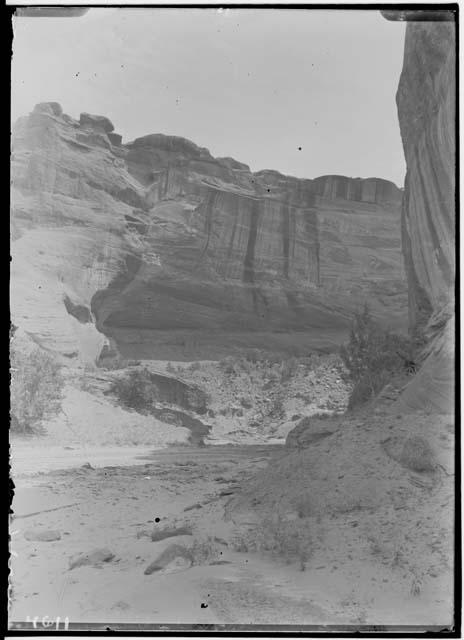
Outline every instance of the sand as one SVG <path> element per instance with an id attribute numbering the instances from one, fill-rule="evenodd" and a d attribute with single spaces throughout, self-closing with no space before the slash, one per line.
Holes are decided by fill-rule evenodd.
<path id="1" fill-rule="evenodd" d="M 106 462 L 96 450 L 91 468 L 74 466 L 75 460 L 69 456 L 66 469 L 57 470 L 55 452 L 51 454 L 53 464 L 42 461 L 41 471 L 20 469 L 15 476 L 16 489 L 11 534 L 12 601 L 9 621 L 13 623 L 46 615 L 76 622 L 118 624 L 122 623 L 177 624 L 239 624 L 356 625 L 449 625 L 450 573 L 446 573 L 423 584 L 418 596 L 411 593 L 411 582 L 389 563 L 383 564 L 368 545 L 351 558 L 339 558 L 349 522 L 334 521 L 326 543 L 314 553 L 303 572 L 296 562 L 287 563 L 263 552 L 238 552 L 233 542 L 239 525 L 224 515 L 241 486 L 250 486 L 251 478 L 284 461 L 283 446 L 222 446 L 197 448 L 180 447 L 146 452 L 124 450 L 125 460 L 113 458 L 111 466 L 104 466 L 115 453 L 109 450 Z M 173 540 L 189 548 L 194 540 L 207 541 L 220 564 L 204 564 L 168 573 L 143 574 L 145 569 Z M 194 535 L 151 542 L 150 531 L 167 523 L 191 525 Z M 103 548 L 115 555 L 111 561 L 69 570 L 71 557 Z M 59 541 L 27 541 L 24 532 L 50 530 L 61 532 Z"/>

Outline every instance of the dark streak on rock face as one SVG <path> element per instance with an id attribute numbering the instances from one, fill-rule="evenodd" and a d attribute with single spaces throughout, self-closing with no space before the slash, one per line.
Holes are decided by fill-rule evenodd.
<path id="1" fill-rule="evenodd" d="M 232 256 L 235 242 L 239 212 L 239 200 L 236 196 L 232 202 L 231 208 L 231 212 L 233 219 L 233 226 L 231 234 L 227 252 L 227 259 L 230 260 Z"/>
<path id="2" fill-rule="evenodd" d="M 321 269 L 320 256 L 320 244 L 318 219 L 315 211 L 307 210 L 304 215 L 304 228 L 307 236 L 312 238 L 313 244 L 308 247 L 308 256 L 309 270 L 312 280 L 316 285 L 320 286 L 320 273 Z"/>
<path id="3" fill-rule="evenodd" d="M 214 214 L 215 206 L 217 198 L 217 191 L 213 190 L 210 190 L 207 200 L 204 205 L 204 230 L 206 237 L 206 241 L 204 247 L 202 251 L 202 257 L 206 254 L 209 244 L 211 236 L 212 227 L 214 222 Z"/>
<path id="4" fill-rule="evenodd" d="M 288 202 L 284 202 L 282 206 L 281 212 L 282 218 L 282 236 L 283 250 L 284 262 L 283 273 L 285 278 L 289 279 L 289 254 L 290 232 L 290 208 Z"/>
<path id="5" fill-rule="evenodd" d="M 255 250 L 261 211 L 261 203 L 257 200 L 252 200 L 250 218 L 249 232 L 246 253 L 244 262 L 243 281 L 247 283 L 253 283 L 255 279 Z"/>
<path id="6" fill-rule="evenodd" d="M 107 335 L 111 335 L 111 301 L 119 294 L 123 292 L 126 286 L 130 284 L 138 272 L 142 265 L 142 259 L 132 254 L 128 254 L 125 258 L 124 263 L 124 268 L 118 272 L 106 289 L 98 290 L 91 299 L 91 310 L 96 319 L 96 324 L 98 329 Z"/>
<path id="7" fill-rule="evenodd" d="M 64 300 L 64 304 L 68 313 L 74 317 L 82 324 L 91 323 L 92 321 L 92 315 L 89 309 L 85 305 L 81 305 L 73 303 L 71 299 L 65 294 Z"/>

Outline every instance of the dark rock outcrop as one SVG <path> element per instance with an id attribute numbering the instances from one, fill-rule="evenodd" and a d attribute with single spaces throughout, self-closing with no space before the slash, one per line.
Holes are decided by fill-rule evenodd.
<path id="1" fill-rule="evenodd" d="M 97 130 L 101 130 L 106 133 L 110 133 L 114 130 L 114 126 L 108 118 L 104 116 L 96 115 L 89 114 L 84 112 L 80 114 L 80 124 L 82 127 L 86 127 Z"/>
<path id="2" fill-rule="evenodd" d="M 183 381 L 171 376 L 150 372 L 150 379 L 153 385 L 153 394 L 156 399 L 163 402 L 178 406 L 201 415 L 207 414 L 207 398 L 205 392 L 197 386 L 183 382 Z"/>
<path id="3" fill-rule="evenodd" d="M 147 566 L 144 572 L 145 575 L 150 575 L 158 571 L 171 572 L 188 569 L 193 563 L 193 554 L 189 549 L 182 545 L 176 544 L 172 544 L 159 554 L 157 558 Z"/>
<path id="4" fill-rule="evenodd" d="M 331 419 L 322 419 L 315 417 L 304 417 L 288 434 L 286 440 L 286 447 L 299 449 L 308 447 L 315 443 L 332 435 L 337 431 L 338 427 Z"/>
<path id="5" fill-rule="evenodd" d="M 122 137 L 120 134 L 108 132 L 108 138 L 112 144 L 112 145 L 117 146 L 121 146 L 122 142 Z"/>
<path id="6" fill-rule="evenodd" d="M 453 352 L 454 348 L 455 244 L 455 119 L 456 115 L 455 22 L 409 22 L 406 31 L 404 62 L 397 95 L 398 114 L 407 166 L 402 217 L 402 240 L 409 295 L 409 321 L 411 333 L 424 336 L 427 346 L 422 356 L 423 367 L 402 396 L 401 404 L 404 409 L 424 408 L 447 413 L 452 410 L 454 393 L 453 383 L 454 375 Z"/>
<path id="7" fill-rule="evenodd" d="M 270 170 L 251 173 L 246 165 L 229 158 L 215 159 L 209 151 L 181 137 L 152 134 L 122 145 L 107 117 L 82 114 L 79 122 L 62 113 L 54 103 L 41 106 L 15 124 L 12 142 L 12 238 L 12 312 L 15 323 L 35 335 L 41 344 L 64 353 L 78 352 L 83 359 L 95 360 L 109 339 L 125 358 L 185 359 L 223 356 L 236 346 L 293 349 L 310 340 L 325 349 L 341 343 L 353 312 L 368 298 L 377 318 L 397 328 L 403 326 L 406 289 L 400 257 L 400 215 L 401 191 L 391 183 L 376 178 L 364 180 L 330 176 L 305 181 Z M 66 295 L 76 305 L 90 309 L 93 322 L 84 324 L 66 310 L 62 302 Z"/>

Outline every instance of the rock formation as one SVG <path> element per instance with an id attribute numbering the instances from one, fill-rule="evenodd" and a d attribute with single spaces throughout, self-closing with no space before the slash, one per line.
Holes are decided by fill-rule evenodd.
<path id="1" fill-rule="evenodd" d="M 406 287 L 400 256 L 400 221 L 401 191 L 388 180 L 325 176 L 311 180 L 293 178 L 270 170 L 252 173 L 247 165 L 230 158 L 214 158 L 209 151 L 181 137 L 152 134 L 124 144 L 108 118 L 84 113 L 78 121 L 63 113 L 58 103 L 41 103 L 28 116 L 18 119 L 12 135 L 12 314 L 14 323 L 29 333 L 37 342 L 70 358 L 95 361 L 101 353 L 118 351 L 125 357 L 180 359 L 223 356 L 235 346 L 284 349 L 336 345 L 343 339 L 353 311 L 368 299 L 375 316 L 397 329 L 405 324 Z"/>
<path id="2" fill-rule="evenodd" d="M 455 23 L 451 21 L 413 22 L 407 24 L 403 68 L 397 94 L 398 114 L 407 166 L 402 215 L 402 241 L 408 285 L 410 331 L 425 336 L 427 346 L 423 355 L 424 363 L 420 371 L 401 398 L 403 408 L 426 408 L 447 412 L 452 411 L 454 368 L 453 360 L 454 342 L 455 231 L 455 120 L 456 114 L 455 81 Z"/>

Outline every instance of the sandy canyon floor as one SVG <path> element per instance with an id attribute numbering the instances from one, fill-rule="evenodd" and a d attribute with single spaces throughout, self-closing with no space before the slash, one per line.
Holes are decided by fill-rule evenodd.
<path id="1" fill-rule="evenodd" d="M 286 562 L 265 553 L 244 552 L 237 543 L 237 527 L 248 523 L 227 517 L 227 505 L 256 472 L 279 464 L 286 452 L 283 445 L 219 445 L 195 448 L 182 446 L 157 449 L 146 447 L 94 447 L 84 452 L 68 447 L 43 448 L 14 445 L 11 453 L 15 486 L 11 532 L 11 624 L 45 616 L 76 622 L 102 624 L 115 628 L 121 623 L 220 625 L 224 624 L 337 625 L 443 625 L 450 621 L 451 579 L 449 567 L 415 589 L 411 587 L 410 578 L 390 562 L 380 561 L 371 551 L 341 557 L 337 551 L 337 528 L 344 537 L 345 526 L 356 526 L 363 514 L 347 514 L 333 523 L 332 544 L 316 550 L 303 569 L 297 562 Z M 159 572 L 145 573 L 151 562 L 174 543 L 196 549 L 193 567 L 176 559 Z M 185 534 L 156 541 L 156 531 L 168 526 L 184 528 Z M 379 529 L 389 524 L 379 521 Z M 432 533 L 424 529 L 423 537 Z"/>

